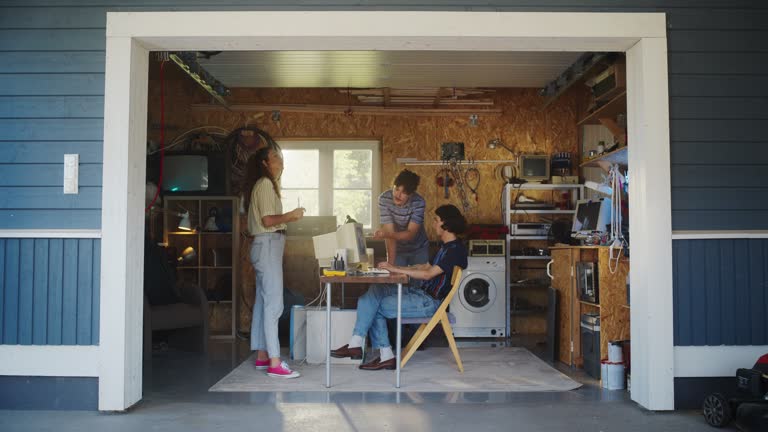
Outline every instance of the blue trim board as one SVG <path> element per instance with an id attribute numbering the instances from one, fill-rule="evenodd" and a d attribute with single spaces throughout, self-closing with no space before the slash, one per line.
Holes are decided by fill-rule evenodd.
<path id="1" fill-rule="evenodd" d="M 98 409 L 98 378 L 92 377 L 41 377 L 19 376 L 0 376 L 0 409 L 33 410 L 88 410 L 93 411 Z"/>

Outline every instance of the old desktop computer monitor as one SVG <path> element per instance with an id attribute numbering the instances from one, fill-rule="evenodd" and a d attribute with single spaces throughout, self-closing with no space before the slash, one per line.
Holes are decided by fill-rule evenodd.
<path id="1" fill-rule="evenodd" d="M 549 180 L 550 176 L 550 159 L 548 155 L 530 155 L 524 154 L 519 156 L 518 164 L 519 172 L 519 177 L 529 182 L 537 183 L 545 180 Z"/>
<path id="2" fill-rule="evenodd" d="M 611 201 L 608 197 L 590 200 L 579 200 L 576 207 L 572 224 L 571 233 L 573 238 L 584 239 L 592 235 L 605 233 L 609 232 L 609 227 L 611 220 Z"/>
<path id="3" fill-rule="evenodd" d="M 339 226 L 336 232 L 321 235 L 313 237 L 313 243 L 315 255 L 319 263 L 320 267 L 330 267 L 333 259 L 338 249 L 346 249 L 347 257 L 347 265 L 367 262 L 366 247 L 365 239 L 362 224 L 350 223 Z"/>

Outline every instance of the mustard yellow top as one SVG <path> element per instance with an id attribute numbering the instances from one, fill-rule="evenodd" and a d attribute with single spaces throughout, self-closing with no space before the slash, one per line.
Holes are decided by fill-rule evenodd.
<path id="1" fill-rule="evenodd" d="M 282 203 L 279 197 L 275 191 L 271 179 L 264 177 L 257 181 L 252 190 L 251 195 L 251 200 L 248 212 L 248 230 L 253 235 L 275 232 L 286 228 L 286 224 L 279 224 L 269 227 L 265 227 L 262 222 L 263 216 L 279 215 L 283 214 Z"/>

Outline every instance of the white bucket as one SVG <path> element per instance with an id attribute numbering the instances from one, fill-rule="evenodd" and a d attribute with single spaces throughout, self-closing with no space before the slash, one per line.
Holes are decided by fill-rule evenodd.
<path id="1" fill-rule="evenodd" d="M 622 347 L 621 343 L 617 342 L 609 342 L 608 347 L 608 361 L 612 363 L 623 363 L 623 354 Z"/>
<path id="2" fill-rule="evenodd" d="M 604 384 L 603 386 L 609 390 L 620 390 L 624 388 L 624 363 L 606 363 L 606 372 L 605 376 L 602 376 Z"/>

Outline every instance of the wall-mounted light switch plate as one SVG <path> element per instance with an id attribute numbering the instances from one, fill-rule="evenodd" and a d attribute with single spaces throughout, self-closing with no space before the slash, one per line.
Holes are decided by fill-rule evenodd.
<path id="1" fill-rule="evenodd" d="M 64 177 L 63 181 L 64 189 L 64 194 L 78 194 L 79 164 L 79 154 L 64 154 Z"/>

